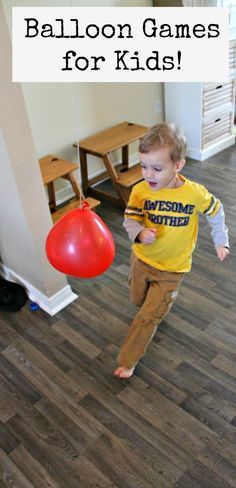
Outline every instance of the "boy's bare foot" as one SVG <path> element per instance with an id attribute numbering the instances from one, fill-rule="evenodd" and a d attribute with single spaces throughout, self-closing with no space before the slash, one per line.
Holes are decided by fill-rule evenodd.
<path id="1" fill-rule="evenodd" d="M 124 378 L 124 379 L 128 378 L 132 376 L 135 368 L 134 367 L 130 368 L 127 368 L 120 366 L 113 372 L 114 375 L 120 378 Z"/>

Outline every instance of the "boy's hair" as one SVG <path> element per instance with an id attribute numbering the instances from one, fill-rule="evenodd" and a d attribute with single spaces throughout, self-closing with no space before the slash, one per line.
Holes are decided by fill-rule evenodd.
<path id="1" fill-rule="evenodd" d="M 147 153 L 155 151 L 165 147 L 169 150 L 171 160 L 175 163 L 185 158 L 187 145 L 186 144 L 186 139 L 177 127 L 173 124 L 159 123 L 150 128 L 143 138 L 140 140 L 139 149 L 140 153 Z"/>

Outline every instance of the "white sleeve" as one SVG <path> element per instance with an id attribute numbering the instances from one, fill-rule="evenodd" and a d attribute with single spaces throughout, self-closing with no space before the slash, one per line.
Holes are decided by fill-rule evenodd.
<path id="1" fill-rule="evenodd" d="M 230 247 L 229 246 L 228 229 L 226 225 L 225 224 L 225 216 L 224 212 L 223 205 L 221 205 L 217 213 L 212 217 L 206 215 L 206 218 L 211 227 L 211 234 L 214 244 L 216 248 L 220 246 Z"/>
<path id="2" fill-rule="evenodd" d="M 130 218 L 125 218 L 123 225 L 126 230 L 128 234 L 129 239 L 133 242 L 135 242 L 135 240 L 140 232 L 144 229 L 145 229 L 145 227 L 135 220 Z"/>

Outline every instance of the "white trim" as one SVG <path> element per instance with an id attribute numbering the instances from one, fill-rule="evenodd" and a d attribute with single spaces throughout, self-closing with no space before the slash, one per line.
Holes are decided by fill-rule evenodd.
<path id="1" fill-rule="evenodd" d="M 199 150 L 192 148 L 188 148 L 187 152 L 187 156 L 189 156 L 189 157 L 197 160 L 202 161 L 225 149 L 234 144 L 235 144 L 235 137 L 236 136 L 232 135 L 222 141 L 220 141 L 209 147 L 203 150 Z"/>
<path id="2" fill-rule="evenodd" d="M 54 315 L 64 308 L 76 299 L 79 296 L 73 292 L 68 284 L 58 292 L 51 297 L 48 297 L 33 286 L 29 282 L 18 275 L 13 271 L 1 263 L 0 264 L 0 274 L 6 279 L 17 283 L 22 285 L 26 290 L 28 294 L 29 299 L 36 303 L 47 313 L 52 316 Z"/>

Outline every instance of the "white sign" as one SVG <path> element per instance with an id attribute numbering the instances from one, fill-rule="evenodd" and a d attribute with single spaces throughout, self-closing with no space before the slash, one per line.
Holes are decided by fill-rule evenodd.
<path id="1" fill-rule="evenodd" d="M 181 82 L 201 81 L 210 82 L 228 80 L 229 39 L 228 9 L 220 7 L 164 8 L 146 7 L 13 7 L 13 81 L 20 82 L 162 82 L 166 81 Z"/>

